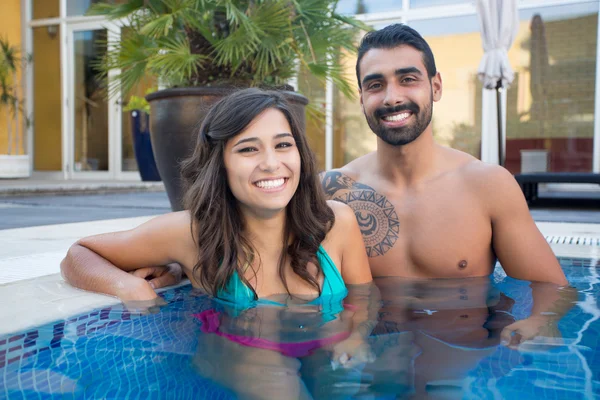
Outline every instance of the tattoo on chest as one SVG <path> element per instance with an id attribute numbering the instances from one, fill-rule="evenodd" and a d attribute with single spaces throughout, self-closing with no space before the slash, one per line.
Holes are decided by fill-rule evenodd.
<path id="1" fill-rule="evenodd" d="M 345 203 L 353 209 L 358 222 L 369 257 L 376 257 L 384 254 L 393 247 L 398 237 L 399 227 L 398 216 L 393 206 L 386 197 L 376 192 L 373 188 L 355 181 L 339 172 L 331 171 L 322 174 L 322 184 L 327 198 Z"/>

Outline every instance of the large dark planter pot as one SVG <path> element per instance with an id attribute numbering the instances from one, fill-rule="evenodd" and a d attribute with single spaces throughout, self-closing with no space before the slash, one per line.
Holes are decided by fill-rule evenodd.
<path id="1" fill-rule="evenodd" d="M 235 90 L 231 88 L 196 87 L 198 88 L 177 88 L 158 91 L 145 96 L 151 107 L 150 128 L 152 145 L 154 154 L 160 175 L 164 183 L 173 212 L 183 210 L 183 187 L 181 179 L 179 165 L 181 161 L 191 155 L 196 141 L 196 132 L 208 111 L 214 103 Z M 308 103 L 308 98 L 293 92 L 282 92 L 290 104 L 302 127 L 305 127 L 305 107 Z"/>
<path id="2" fill-rule="evenodd" d="M 158 171 L 153 153 L 149 128 L 149 116 L 146 112 L 139 110 L 134 110 L 130 112 L 130 123 L 134 146 L 134 151 L 139 171 L 142 181 L 160 181 L 161 179 Z"/>

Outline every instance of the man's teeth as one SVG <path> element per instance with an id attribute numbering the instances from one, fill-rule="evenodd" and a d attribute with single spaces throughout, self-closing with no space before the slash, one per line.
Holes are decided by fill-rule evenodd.
<path id="1" fill-rule="evenodd" d="M 401 121 L 409 117 L 410 115 L 410 113 L 401 113 L 401 114 L 385 116 L 383 119 L 387 121 L 394 122 Z"/>
<path id="2" fill-rule="evenodd" d="M 264 180 L 256 182 L 256 185 L 261 188 L 268 189 L 276 188 L 281 186 L 285 183 L 285 179 L 283 178 L 279 178 L 281 179 L 269 180 Z"/>

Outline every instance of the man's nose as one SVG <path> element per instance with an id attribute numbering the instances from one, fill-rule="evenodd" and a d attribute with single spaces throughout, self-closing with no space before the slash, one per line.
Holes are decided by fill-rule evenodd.
<path id="1" fill-rule="evenodd" d="M 388 85 L 386 89 L 386 96 L 383 103 L 387 106 L 395 106 L 401 104 L 405 102 L 405 94 L 403 89 L 397 85 Z"/>

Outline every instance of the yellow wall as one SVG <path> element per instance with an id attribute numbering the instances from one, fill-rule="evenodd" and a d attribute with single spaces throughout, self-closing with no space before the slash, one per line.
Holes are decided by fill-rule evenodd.
<path id="1" fill-rule="evenodd" d="M 13 45 L 21 48 L 21 21 L 20 0 L 2 0 L 2 11 L 0 14 L 0 35 L 9 41 Z M 8 125 L 5 107 L 0 106 L 0 154 L 6 154 L 8 149 Z M 19 138 L 19 146 L 18 153 L 23 155 L 23 150 L 22 145 L 23 141 Z M 15 138 L 16 122 L 12 121 L 12 126 L 13 138 Z M 22 123 L 19 129 L 22 138 L 23 134 Z M 20 73 L 17 79 L 20 80 Z M 13 154 L 15 154 L 13 146 Z"/>
<path id="2" fill-rule="evenodd" d="M 482 86 L 477 77 L 477 69 L 483 54 L 480 32 L 464 33 L 440 36 L 424 36 L 431 48 L 435 58 L 437 68 L 441 75 L 443 83 L 443 93 L 441 101 L 434 104 L 434 113 L 432 122 L 434 136 L 439 143 L 467 152 L 476 157 L 480 158 L 481 118 L 481 92 Z M 461 49 L 459 58 L 456 48 Z"/>
<path id="3" fill-rule="evenodd" d="M 33 8 L 33 19 L 55 18 L 59 16 L 59 0 L 32 0 Z"/>
<path id="4" fill-rule="evenodd" d="M 62 146 L 61 125 L 61 90 L 60 67 L 60 37 L 59 26 L 54 37 L 49 36 L 47 27 L 33 28 L 33 87 L 33 95 L 34 160 L 34 171 L 61 171 L 61 150 Z"/>

